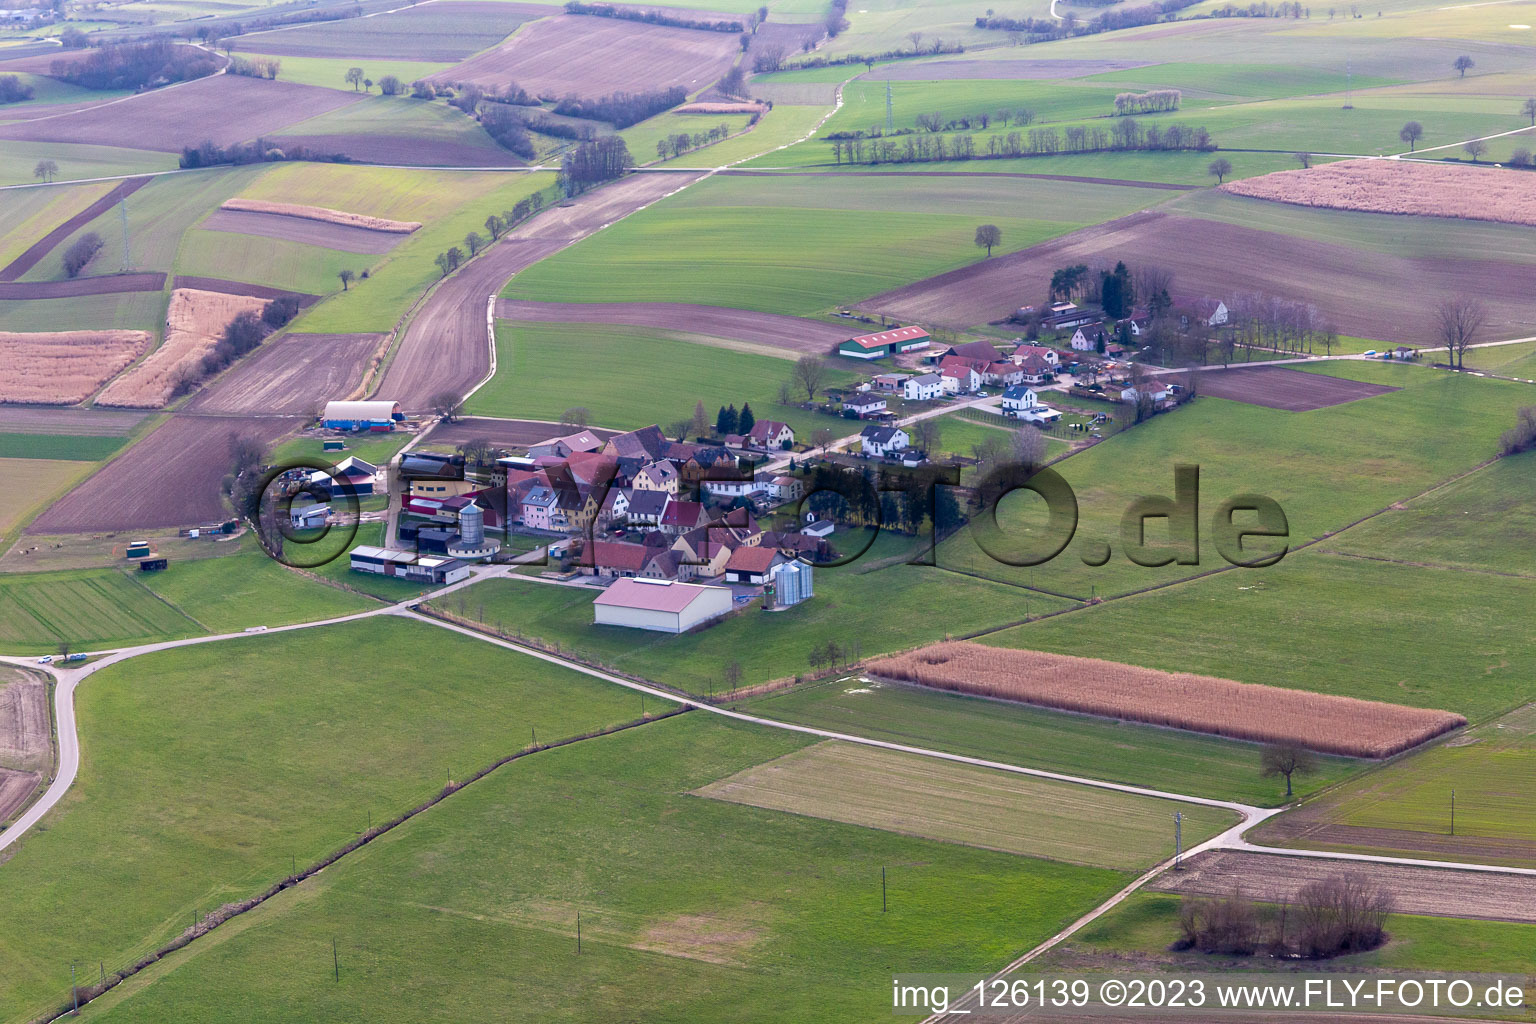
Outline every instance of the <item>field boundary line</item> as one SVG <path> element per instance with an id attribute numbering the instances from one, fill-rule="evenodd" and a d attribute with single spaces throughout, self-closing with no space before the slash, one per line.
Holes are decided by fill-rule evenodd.
<path id="1" fill-rule="evenodd" d="M 688 708 L 678 707 L 544 743 L 533 744 L 498 759 L 461 782 L 450 781 L 425 801 L 387 821 L 364 831 L 360 835 L 304 869 L 288 875 L 256 896 L 223 907 L 204 916 L 199 922 L 122 970 L 115 970 L 106 984 L 79 986 L 79 1005 L 85 1005 L 222 925 L 263 905 L 287 890 L 295 887 L 377 839 L 403 826 L 462 790 L 484 779 L 506 765 L 533 755 L 624 732 L 686 713 Z M 33 1020 L 33 1024 L 44 1024 L 77 1014 L 67 1001 L 59 1008 Z"/>

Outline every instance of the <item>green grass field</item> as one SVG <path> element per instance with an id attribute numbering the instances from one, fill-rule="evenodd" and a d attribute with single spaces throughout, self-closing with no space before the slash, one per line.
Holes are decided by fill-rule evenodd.
<path id="1" fill-rule="evenodd" d="M 538 324 L 497 321 L 498 373 L 465 407 L 470 414 L 555 420 L 573 404 L 588 408 L 593 424 L 626 429 L 691 419 L 696 402 L 703 401 L 712 425 L 720 406 L 751 404 L 756 418 L 786 421 L 806 443 L 816 428 L 829 427 L 840 436 L 856 431 L 846 420 L 777 403 L 779 386 L 790 379 L 794 363 L 777 357 L 700 345 L 681 335 L 599 324 Z M 849 361 L 835 360 L 828 385 L 846 386 L 860 379 Z"/>
<path id="2" fill-rule="evenodd" d="M 836 741 L 825 741 L 748 769 L 694 791 L 696 795 L 971 846 L 1089 866 L 1125 870 L 1144 869 L 1174 854 L 1174 839 L 1167 824 L 1175 812 L 1184 813 L 1186 841 L 1196 844 L 1239 822 L 1238 815 L 1208 807 L 1129 795 Z"/>
<path id="3" fill-rule="evenodd" d="M 845 568 L 815 571 L 815 597 L 789 610 L 770 614 L 761 612 L 755 602 L 709 629 L 679 636 L 593 624 L 591 605 L 597 591 L 518 580 L 490 580 L 465 592 L 466 609 L 460 612 L 457 596 L 445 597 L 446 609 L 521 637 L 536 638 L 586 659 L 698 693 L 724 690 L 724 670 L 733 662 L 740 664 L 742 686 L 809 672 L 808 651 L 833 639 L 844 645 L 857 645 L 864 656 L 915 646 L 971 631 L 1024 620 L 1026 595 L 1003 585 L 956 576 L 940 576 L 930 567 L 896 565 L 860 574 L 880 553 L 896 551 L 894 546 L 879 548 Z M 1037 615 L 1067 604 L 1032 595 L 1029 611 Z M 942 588 L 944 615 L 931 615 Z"/>
<path id="4" fill-rule="evenodd" d="M 1283 802 L 1284 786 L 1259 776 L 1259 748 L 1254 744 L 906 686 L 858 681 L 829 681 L 759 698 L 750 703 L 752 713 L 804 725 L 1041 769 L 1207 797 L 1270 806 Z M 1345 758 L 1323 757 L 1315 774 L 1296 777 L 1297 794 L 1304 795 L 1337 781 L 1361 763 Z"/>
<path id="5" fill-rule="evenodd" d="M 0 267 L 5 266 L 71 216 L 84 209 L 111 189 L 112 183 L 101 182 L 75 185 L 69 184 L 8 190 L 0 195 Z"/>
<path id="6" fill-rule="evenodd" d="M 691 715 L 518 761 L 450 798 L 425 817 L 327 871 L 313 886 L 283 894 L 224 936 L 194 945 L 107 1007 L 101 1017 L 112 1022 L 327 1019 L 367 1001 L 406 1021 L 441 1015 L 470 1020 L 528 1005 L 555 1021 L 642 1019 L 659 1024 L 704 1021 L 865 1021 L 888 1011 L 890 973 L 908 970 L 958 971 L 1000 965 L 1122 886 L 1123 873 L 1034 860 L 691 796 L 689 790 L 801 747 L 803 739 Z M 340 982 L 332 981 L 331 938 L 337 939 Z M 881 910 L 881 867 L 887 870 L 888 912 Z M 582 945 L 577 956 L 575 918 L 580 912 Z"/>
<path id="7" fill-rule="evenodd" d="M 799 314 L 821 311 L 976 260 L 983 254 L 972 244 L 977 223 L 994 223 L 1003 230 L 1003 251 L 1019 249 L 1094 222 L 1125 214 L 1167 197 L 1147 190 L 1059 182 L 868 178 L 722 178 L 716 176 L 568 248 L 519 274 L 504 293 L 510 297 L 556 301 L 681 301 Z"/>
<path id="8" fill-rule="evenodd" d="M 1529 580 L 1362 560 L 1308 551 L 1291 554 L 1276 567 L 1228 572 L 990 635 L 983 642 L 1096 657 L 1172 671 L 1187 671 L 1259 683 L 1460 712 L 1475 722 L 1536 698 L 1536 653 L 1526 641 L 1520 609 L 1529 597 Z"/>
<path id="9" fill-rule="evenodd" d="M 8 575 L 0 577 L 0 644 L 11 653 L 51 652 L 64 641 L 76 649 L 192 636 L 203 632 L 199 625 L 143 585 L 133 573 L 115 569 Z"/>
<path id="10" fill-rule="evenodd" d="M 27 184 L 38 181 L 34 174 L 37 161 L 52 158 L 59 166 L 58 181 L 70 181 L 115 175 L 144 173 L 176 169 L 178 160 L 174 154 L 94 145 L 48 142 L 7 141 L 0 155 L 0 185 Z"/>
<path id="11" fill-rule="evenodd" d="M 1536 925 L 1396 914 L 1387 918 L 1388 944 L 1372 951 L 1327 960 L 1329 970 L 1347 971 L 1524 972 L 1529 964 L 1529 950 L 1536 941 Z M 1145 892 L 1135 894 L 1038 962 L 1043 972 L 1061 968 L 1115 970 L 1128 960 L 1142 962 L 1151 959 L 1186 969 L 1205 970 L 1214 965 L 1210 958 L 1198 953 L 1165 954 L 1166 948 L 1179 937 L 1178 919 L 1180 896 Z M 1236 970 L 1251 972 L 1292 969 L 1290 965 L 1266 956 L 1246 958 L 1221 958 L 1220 964 L 1236 963 Z"/>
<path id="12" fill-rule="evenodd" d="M 0 896 L 0 949 L 8 965 L 0 982 L 0 1017 L 7 1021 L 28 1020 L 68 994 L 69 962 L 124 965 L 190 926 L 194 915 L 253 894 L 356 837 L 358 833 L 435 795 L 449 776 L 460 779 L 525 745 L 534 726 L 543 742 L 638 716 L 638 702 L 619 689 L 424 624 L 376 621 L 190 647 L 141 657 L 101 671 L 78 690 L 77 705 L 85 757 L 77 783 L 43 828 L 25 840 L 5 867 L 8 882 Z M 112 913 L 60 914 L 69 907 L 110 906 Z"/>
<path id="13" fill-rule="evenodd" d="M 241 538 L 238 549 L 227 556 L 189 561 L 173 561 L 166 571 L 145 575 L 144 585 L 211 633 L 233 632 L 257 625 L 274 626 L 335 617 L 377 607 L 377 603 L 303 577 L 268 557 L 253 536 Z"/>
<path id="14" fill-rule="evenodd" d="M 732 164 L 762 155 L 774 153 L 778 148 L 797 142 L 813 129 L 830 108 L 815 105 L 784 103 L 776 103 L 772 110 L 763 115 L 751 131 L 741 136 L 726 140 L 695 154 L 686 154 L 667 162 L 663 166 L 719 166 Z"/>
<path id="15" fill-rule="evenodd" d="M 1536 454 L 1528 453 L 1499 461 L 1361 525 L 1324 545 L 1327 550 L 1365 557 L 1503 574 L 1536 575 Z"/>
<path id="16" fill-rule="evenodd" d="M 281 62 L 279 80 L 352 92 L 358 91 L 345 82 L 345 74 L 352 67 L 362 67 L 365 76 L 377 85 L 385 76 L 394 75 L 407 85 L 415 81 L 447 69 L 453 65 L 423 61 L 365 58 L 358 59 L 350 58 L 298 57 L 285 55 L 275 57 Z M 248 59 L 260 58 L 266 55 L 254 52 L 247 53 L 242 47 L 240 55 Z M 262 45 L 260 38 L 251 40 L 258 46 Z"/>
<path id="17" fill-rule="evenodd" d="M 445 104 L 422 101 L 400 96 L 388 97 L 374 95 L 357 103 L 288 125 L 273 137 L 321 135 L 367 135 L 400 136 L 426 140 L 436 143 L 473 146 L 487 151 L 486 165 L 504 162 L 506 154 L 472 118 Z M 356 62 L 344 61 L 335 62 L 343 69 Z M 342 85 L 339 73 L 336 81 Z"/>
<path id="18" fill-rule="evenodd" d="M 732 136 L 747 127 L 749 116 L 745 114 L 688 114 L 668 111 L 652 117 L 619 132 L 636 163 L 641 165 L 662 160 L 657 151 L 657 143 L 675 134 L 685 133 L 692 135 L 725 125 Z M 696 150 L 679 158 L 683 163 L 690 157 L 708 161 L 714 153 L 713 147 L 704 147 L 709 154 Z"/>
<path id="19" fill-rule="evenodd" d="M 88 435 L 0 433 L 0 458 L 13 459 L 34 459 L 95 462 L 103 460 L 116 453 L 127 442 L 125 437 Z"/>
<path id="20" fill-rule="evenodd" d="M 1437 373 L 1420 367 L 1358 362 L 1323 364 L 1320 371 L 1397 386 L 1401 390 L 1310 412 L 1286 412 L 1206 397 L 1108 439 L 1054 467 L 1074 489 L 1080 515 L 1074 538 L 1060 557 L 1034 568 L 1014 568 L 991 557 L 977 543 L 975 530 L 963 531 L 940 548 L 940 565 L 1082 598 L 1122 593 L 1227 565 L 1217 553 L 1210 518 L 1224 499 L 1255 491 L 1277 500 L 1287 516 L 1290 545 L 1306 542 L 1408 498 L 1496 454 L 1498 434 L 1513 422 L 1515 409 L 1531 401 L 1527 385 Z M 1176 463 L 1200 467 L 1200 566 L 1143 567 L 1129 561 L 1121 535 L 1122 513 L 1141 495 L 1172 495 Z M 1038 501 L 1028 494 L 1005 498 L 997 516 L 1007 547 L 1037 541 L 1029 532 L 1045 528 Z M 1112 558 L 1096 569 L 1081 561 L 1095 542 L 1111 545 Z M 1154 519 L 1146 530 L 1150 544 L 1161 544 L 1167 529 Z M 1435 435 L 1433 446 L 1403 444 L 1403 438 Z M 1251 583 L 1264 578 L 1264 571 L 1253 571 Z"/>
<path id="21" fill-rule="evenodd" d="M 55 331 L 65 327 L 76 330 L 125 328 L 155 332 L 162 331 L 168 298 L 164 291 L 104 294 L 71 298 L 0 300 L 0 319 L 10 331 Z"/>

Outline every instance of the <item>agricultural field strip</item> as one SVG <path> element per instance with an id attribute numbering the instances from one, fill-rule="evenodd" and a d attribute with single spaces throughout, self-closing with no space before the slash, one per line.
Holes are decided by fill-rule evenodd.
<path id="1" fill-rule="evenodd" d="M 341 623 L 381 615 L 395 615 L 418 620 L 654 697 L 751 724 L 860 745 L 1112 791 L 1235 811 L 1243 820 L 1184 853 L 1187 857 L 1218 848 L 1279 855 L 1536 876 L 1536 869 L 1258 846 L 1242 840 L 1243 832 L 1282 812 L 1283 808 L 1264 809 L 1235 802 L 1190 796 L 1036 769 L 786 723 L 698 702 L 656 687 L 620 678 L 566 659 L 419 614 L 411 608 L 412 600 L 341 617 L 272 628 L 272 633 Z M 78 774 L 80 754 L 73 696 L 76 686 L 96 670 L 143 653 L 249 636 L 243 632 L 180 640 L 122 649 L 77 671 L 49 670 L 56 676 L 55 711 L 59 740 L 57 773 L 47 791 L 0 838 L 0 851 L 18 840 L 64 796 Z M 1125 900 L 1170 866 L 1171 860 L 1153 866 L 1104 903 L 997 972 L 1004 975 L 1054 947 Z M 510 576 L 509 568 L 476 571 L 469 579 L 442 589 L 438 597 L 488 578 Z M 28 664 L 28 659 L 0 657 L 0 661 L 19 665 Z"/>

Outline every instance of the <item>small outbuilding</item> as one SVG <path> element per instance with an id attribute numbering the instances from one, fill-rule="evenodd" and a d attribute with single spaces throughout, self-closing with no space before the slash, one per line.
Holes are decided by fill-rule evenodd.
<path id="1" fill-rule="evenodd" d="M 684 632 L 729 613 L 732 608 L 732 593 L 728 588 L 643 578 L 623 578 L 616 581 L 594 601 L 594 620 L 595 624 L 622 626 L 676 634 Z"/>

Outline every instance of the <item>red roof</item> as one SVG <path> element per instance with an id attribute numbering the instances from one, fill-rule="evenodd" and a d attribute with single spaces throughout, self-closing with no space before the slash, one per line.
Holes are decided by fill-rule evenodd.
<path id="1" fill-rule="evenodd" d="M 852 343 L 866 349 L 882 348 L 888 345 L 929 338 L 929 333 L 923 328 L 916 326 L 908 326 L 851 338 L 845 343 Z"/>
<path id="2" fill-rule="evenodd" d="M 660 522 L 664 526 L 693 527 L 705 518 L 702 504 L 698 502 L 686 501 L 673 501 L 667 506 Z"/>
<path id="3" fill-rule="evenodd" d="M 707 591 L 721 591 L 725 589 L 685 583 L 643 580 L 624 578 L 618 580 L 596 599 L 594 604 L 667 612 L 680 612 L 686 608 Z"/>
<path id="4" fill-rule="evenodd" d="M 640 572 L 655 553 L 645 545 L 623 542 L 595 541 L 583 549 L 579 561 L 580 565 Z"/>
<path id="5" fill-rule="evenodd" d="M 729 571 L 737 571 L 753 573 L 764 573 L 770 568 L 778 553 L 773 547 L 766 548 L 759 546 L 744 546 L 735 550 L 724 567 Z"/>

